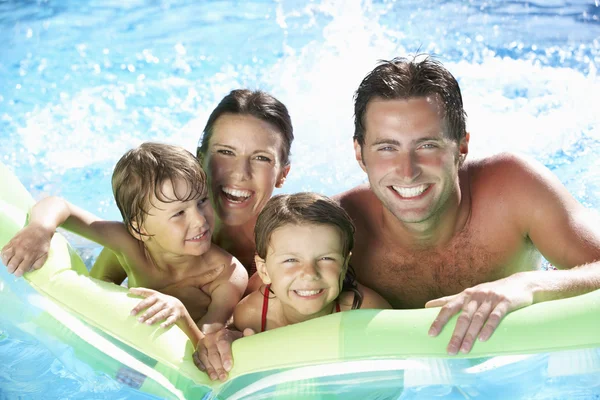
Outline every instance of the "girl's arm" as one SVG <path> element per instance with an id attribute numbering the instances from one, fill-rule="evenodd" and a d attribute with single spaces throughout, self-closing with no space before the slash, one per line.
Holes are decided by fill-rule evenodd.
<path id="1" fill-rule="evenodd" d="M 360 309 L 392 309 L 391 305 L 380 295 L 371 289 L 361 284 L 357 284 L 358 290 L 363 296 L 363 301 Z"/>

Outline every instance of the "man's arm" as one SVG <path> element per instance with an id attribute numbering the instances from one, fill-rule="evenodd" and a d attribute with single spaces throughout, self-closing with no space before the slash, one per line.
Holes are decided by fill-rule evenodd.
<path id="1" fill-rule="evenodd" d="M 9 272 L 19 276 L 33 268 L 40 268 L 46 261 L 51 239 L 56 229 L 61 226 L 90 240 L 108 247 L 115 251 L 119 251 L 130 243 L 133 239 L 123 224 L 118 222 L 104 221 L 89 212 L 77 207 L 58 197 L 48 197 L 35 204 L 31 211 L 28 225 L 19 231 L 2 250 L 2 259 L 7 267 Z"/>
<path id="2" fill-rule="evenodd" d="M 523 237 L 528 237 L 543 256 L 559 268 L 570 270 L 556 271 L 535 271 L 521 272 L 497 281 L 481 284 L 455 295 L 433 300 L 427 303 L 426 307 L 443 307 L 430 329 L 430 335 L 435 336 L 454 314 L 461 312 L 448 348 L 450 354 L 470 351 L 475 339 L 487 340 L 507 313 L 538 302 L 574 296 L 600 288 L 600 225 L 597 218 L 590 218 L 590 212 L 577 202 L 553 174 L 541 165 L 513 156 L 506 155 L 494 173 L 503 177 L 504 185 L 510 193 L 503 201 L 511 208 Z"/>

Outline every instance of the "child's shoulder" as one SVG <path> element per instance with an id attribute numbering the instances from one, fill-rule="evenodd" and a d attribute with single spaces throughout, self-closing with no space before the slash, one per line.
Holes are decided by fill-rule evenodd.
<path id="1" fill-rule="evenodd" d="M 238 329 L 242 331 L 247 328 L 253 329 L 256 332 L 260 332 L 263 300 L 264 296 L 263 294 L 264 286 L 263 286 L 258 290 L 251 293 L 239 302 L 234 311 L 234 324 Z"/>
<path id="2" fill-rule="evenodd" d="M 371 289 L 357 282 L 357 290 L 362 298 L 360 309 L 387 309 L 392 308 L 388 302 L 380 295 Z M 343 311 L 351 310 L 356 296 L 359 296 L 355 291 L 347 290 L 340 294 L 339 301 L 342 312 Z"/>
<path id="3" fill-rule="evenodd" d="M 234 256 L 214 243 L 212 243 L 210 248 L 207 252 L 202 255 L 203 262 L 208 265 L 217 265 L 215 264 L 223 265 L 221 264 L 229 265 L 233 265 L 242 264 Z"/>

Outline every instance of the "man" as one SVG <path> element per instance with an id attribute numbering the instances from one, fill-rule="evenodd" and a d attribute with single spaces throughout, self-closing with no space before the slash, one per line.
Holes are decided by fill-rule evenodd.
<path id="1" fill-rule="evenodd" d="M 339 195 L 339 200 L 357 225 L 356 242 L 351 261 L 360 282 L 378 292 L 395 308 L 443 307 L 428 333 L 435 337 L 454 314 L 460 313 L 448 350 L 450 354 L 469 352 L 475 339 L 487 340 L 506 314 L 536 302 L 573 296 L 600 288 L 600 226 L 590 220 L 586 209 L 571 196 L 557 178 L 541 165 L 510 154 L 503 154 L 471 162 L 466 161 L 470 136 L 467 132 L 461 94 L 457 81 L 440 63 L 427 58 L 421 61 L 398 59 L 381 63 L 362 81 L 355 95 L 355 156 L 370 182 Z M 540 253 L 555 266 L 569 271 L 540 271 Z"/>
<path id="2" fill-rule="evenodd" d="M 356 272 L 358 281 L 375 290 L 396 308 L 442 307 L 428 334 L 436 336 L 453 315 L 460 313 L 447 351 L 451 354 L 470 351 L 476 339 L 487 340 L 507 313 L 537 302 L 577 295 L 600 288 L 600 224 L 591 221 L 587 212 L 549 171 L 541 165 L 510 154 L 503 154 L 475 161 L 466 161 L 470 136 L 467 132 L 461 94 L 457 81 L 440 63 L 427 58 L 420 61 L 399 58 L 379 64 L 360 84 L 355 97 L 355 156 L 370 182 L 339 195 L 338 200 L 354 220 L 357 229 L 351 262 Z M 223 379 L 232 364 L 230 342 L 234 335 L 231 331 L 223 331 L 207 339 L 206 346 L 196 358 L 198 363 Z M 556 267 L 571 270 L 540 271 L 540 253 Z"/>

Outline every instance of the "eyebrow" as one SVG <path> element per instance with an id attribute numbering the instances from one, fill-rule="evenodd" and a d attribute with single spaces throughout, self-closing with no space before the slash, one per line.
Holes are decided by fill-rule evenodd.
<path id="1" fill-rule="evenodd" d="M 401 142 L 398 142 L 400 141 L 393 139 L 383 138 L 377 140 L 371 144 L 371 146 L 375 146 L 383 144 L 388 144 L 397 146 L 401 147 Z M 444 141 L 444 137 L 439 137 L 435 136 L 437 137 L 425 137 L 417 139 L 411 142 L 412 143 L 418 144 L 424 142 L 431 141 L 436 142 L 440 142 Z"/>
<path id="2" fill-rule="evenodd" d="M 273 154 L 271 155 L 277 154 L 277 151 L 275 150 L 259 149 L 251 153 L 251 154 L 262 153 L 260 152 L 264 153 Z M 218 143 L 214 143 L 213 146 L 217 146 L 225 148 L 232 150 L 237 150 L 237 148 L 233 146 L 225 144 Z"/>

